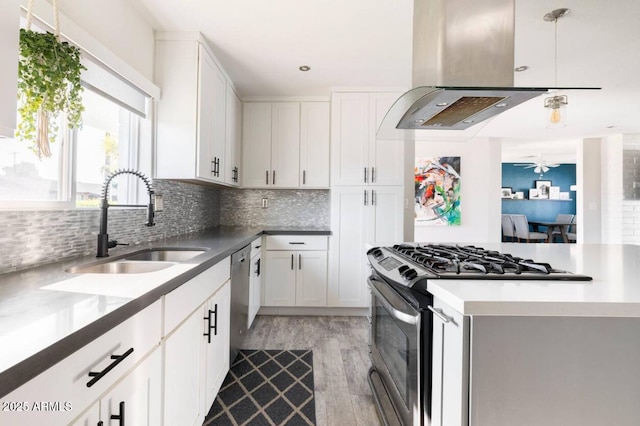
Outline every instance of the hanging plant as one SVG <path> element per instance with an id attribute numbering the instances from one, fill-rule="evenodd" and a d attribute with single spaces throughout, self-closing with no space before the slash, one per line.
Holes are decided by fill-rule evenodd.
<path id="1" fill-rule="evenodd" d="M 80 49 L 66 42 L 60 42 L 58 24 L 56 18 L 56 34 L 30 31 L 30 10 L 28 10 L 27 29 L 20 29 L 20 55 L 18 73 L 18 94 L 19 102 L 18 111 L 21 118 L 16 131 L 16 138 L 32 143 L 32 148 L 38 157 L 51 157 L 49 143 L 54 141 L 58 132 L 57 118 L 62 112 L 70 129 L 80 126 L 83 109 L 81 94 L 84 89 L 81 85 L 81 70 L 86 69 L 80 62 Z M 58 8 L 55 0 L 53 8 Z"/>

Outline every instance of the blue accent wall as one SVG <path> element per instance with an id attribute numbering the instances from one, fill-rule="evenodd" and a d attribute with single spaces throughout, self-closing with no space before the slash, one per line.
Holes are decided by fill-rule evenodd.
<path id="1" fill-rule="evenodd" d="M 576 214 L 576 192 L 570 190 L 570 186 L 576 184 L 576 164 L 562 164 L 555 168 L 550 168 L 541 178 L 531 169 L 525 169 L 521 166 L 516 166 L 512 163 L 502 163 L 502 187 L 511 187 L 513 192 L 520 191 L 524 192 L 525 200 L 516 200 L 502 199 L 502 214 L 525 214 L 529 220 L 546 221 L 551 221 L 555 219 L 557 214 Z M 560 186 L 560 192 L 569 192 L 571 200 L 528 200 L 529 189 L 535 188 L 535 180 L 551 180 L 553 186 Z"/>

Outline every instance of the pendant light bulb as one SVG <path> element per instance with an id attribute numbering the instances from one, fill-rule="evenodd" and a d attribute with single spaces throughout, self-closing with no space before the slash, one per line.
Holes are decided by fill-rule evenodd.
<path id="1" fill-rule="evenodd" d="M 547 127 L 551 128 L 566 127 L 567 116 L 566 106 L 568 103 L 568 99 L 566 95 L 556 95 L 545 99 L 544 106 L 547 111 Z"/>

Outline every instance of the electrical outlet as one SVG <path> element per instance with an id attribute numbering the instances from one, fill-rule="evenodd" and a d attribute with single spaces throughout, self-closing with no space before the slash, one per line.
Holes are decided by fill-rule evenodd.
<path id="1" fill-rule="evenodd" d="M 262 208 L 264 209 L 268 208 L 268 198 L 262 198 Z"/>
<path id="2" fill-rule="evenodd" d="M 154 210 L 157 212 L 163 211 L 163 196 L 159 194 L 154 194 Z"/>

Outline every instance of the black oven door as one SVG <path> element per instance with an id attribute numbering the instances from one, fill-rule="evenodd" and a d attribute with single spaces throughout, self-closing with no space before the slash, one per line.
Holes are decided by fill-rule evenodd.
<path id="1" fill-rule="evenodd" d="M 380 411 L 386 423 L 393 424 L 399 420 L 402 425 L 420 426 L 423 416 L 421 386 L 421 358 L 422 354 L 421 341 L 422 326 L 421 313 L 402 298 L 394 289 L 374 275 L 367 280 L 372 292 L 371 317 L 371 350 L 372 372 L 377 373 L 384 389 L 376 389 L 372 381 L 372 389 Z M 379 402 L 390 400 L 394 413 L 387 407 L 385 413 L 385 404 Z M 383 391 L 387 395 L 380 395 Z"/>

